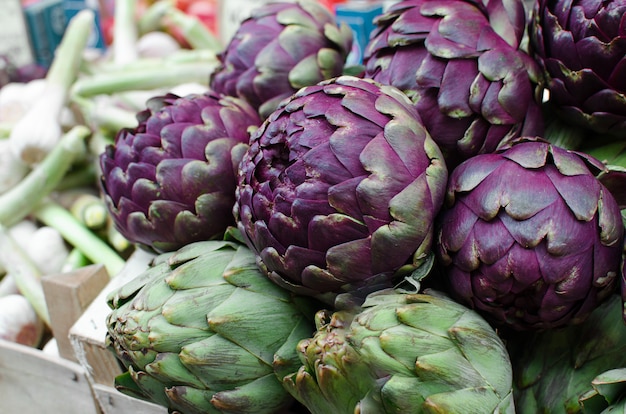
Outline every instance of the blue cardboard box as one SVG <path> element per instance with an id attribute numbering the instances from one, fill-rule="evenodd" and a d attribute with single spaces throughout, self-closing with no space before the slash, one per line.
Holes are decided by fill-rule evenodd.
<path id="1" fill-rule="evenodd" d="M 103 31 L 101 23 L 99 3 L 87 0 L 62 0 L 66 22 L 68 22 L 81 10 L 88 8 L 94 12 L 95 21 L 93 30 L 90 38 L 87 43 L 87 48 L 104 49 L 106 48 L 103 35 Z"/>
<path id="2" fill-rule="evenodd" d="M 345 23 L 352 29 L 354 38 L 352 50 L 349 55 L 347 61 L 347 65 L 358 65 L 363 63 L 363 54 L 370 37 L 371 33 L 375 27 L 373 20 L 383 12 L 383 2 L 355 1 L 346 3 L 338 4 L 335 9 L 336 17 L 338 24 Z"/>
<path id="3" fill-rule="evenodd" d="M 24 15 L 28 29 L 35 62 L 44 67 L 49 67 L 53 59 L 55 51 L 63 36 L 66 25 L 65 15 L 62 0 L 42 0 L 28 4 L 24 8 Z"/>

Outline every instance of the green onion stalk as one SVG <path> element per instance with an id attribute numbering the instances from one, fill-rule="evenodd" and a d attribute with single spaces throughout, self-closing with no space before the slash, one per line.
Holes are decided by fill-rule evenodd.
<path id="1" fill-rule="evenodd" d="M 41 282 L 41 272 L 28 255 L 17 243 L 9 233 L 8 229 L 4 226 L 0 224 L 0 261 L 6 269 L 8 274 L 11 274 L 16 285 L 21 294 L 30 302 L 38 316 L 49 326 L 50 324 L 50 319 Z"/>
<path id="2" fill-rule="evenodd" d="M 18 222 L 30 214 L 36 205 L 56 188 L 76 160 L 83 156 L 85 149 L 84 141 L 90 134 L 90 130 L 85 126 L 79 124 L 66 133 L 48 155 L 38 164 L 17 184 L 0 196 L 0 224 L 8 227 Z"/>
<path id="3" fill-rule="evenodd" d="M 175 7 L 171 7 L 165 14 L 165 18 L 181 31 L 182 35 L 192 49 L 206 49 L 216 52 L 220 51 L 223 47 L 221 43 L 201 21 L 195 16 L 187 14 Z"/>
<path id="4" fill-rule="evenodd" d="M 74 108 L 79 111 L 84 121 L 84 124 L 90 127 L 92 131 L 103 130 L 108 132 L 114 134 L 122 128 L 133 127 L 137 126 L 136 111 L 122 108 L 112 96 L 96 96 L 89 99 L 78 95 L 72 96 L 72 103 Z"/>
<path id="5" fill-rule="evenodd" d="M 92 264 L 92 263 L 87 257 L 81 250 L 77 248 L 73 248 L 69 253 L 65 260 L 60 273 L 65 273 L 74 271 Z"/>
<path id="6" fill-rule="evenodd" d="M 79 79 L 75 82 L 72 88 L 72 99 L 75 100 L 80 97 L 87 98 L 102 94 L 109 94 L 137 90 L 149 90 L 174 87 L 182 83 L 196 83 L 206 84 L 209 75 L 217 65 L 217 60 L 213 58 L 209 60 L 185 63 L 164 63 L 156 66 L 129 68 L 122 70 L 105 71 L 92 76 Z"/>
<path id="7" fill-rule="evenodd" d="M 144 34 L 153 31 L 163 30 L 168 27 L 175 28 L 180 32 L 184 39 L 192 49 L 209 50 L 215 52 L 222 50 L 223 46 L 219 40 L 214 35 L 197 17 L 189 15 L 179 10 L 171 0 L 158 0 L 151 4 L 143 13 L 138 22 L 139 33 Z"/>
<path id="8" fill-rule="evenodd" d="M 50 199 L 42 201 L 34 210 L 33 216 L 46 225 L 50 226 L 57 229 L 68 243 L 82 252 L 91 262 L 103 264 L 110 276 L 114 276 L 118 274 L 126 263 L 124 259 L 108 244 L 85 226 L 66 209 Z"/>
<path id="9" fill-rule="evenodd" d="M 137 0 L 127 0 L 116 2 L 115 6 L 113 32 L 113 41 L 112 45 L 113 53 L 114 64 L 122 66 L 132 62 L 138 59 L 137 43 L 138 35 L 135 20 L 137 5 Z"/>
<path id="10" fill-rule="evenodd" d="M 41 161 L 58 143 L 63 133 L 60 121 L 61 112 L 67 103 L 70 89 L 77 77 L 83 58 L 83 53 L 90 35 L 94 26 L 94 12 L 88 9 L 83 9 L 70 20 L 60 44 L 56 49 L 55 56 L 45 78 L 45 90 L 31 108 L 16 122 L 11 131 L 9 138 L 13 150 L 18 157 L 28 164 L 33 165 Z"/>

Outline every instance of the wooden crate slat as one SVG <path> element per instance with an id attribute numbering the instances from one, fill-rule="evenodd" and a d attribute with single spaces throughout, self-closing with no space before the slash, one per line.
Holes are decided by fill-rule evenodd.
<path id="1" fill-rule="evenodd" d="M 87 378 L 84 368 L 77 363 L 58 357 L 51 356 L 37 349 L 6 341 L 0 339 L 0 411 L 4 413 L 37 414 L 97 414 L 101 413 Z"/>

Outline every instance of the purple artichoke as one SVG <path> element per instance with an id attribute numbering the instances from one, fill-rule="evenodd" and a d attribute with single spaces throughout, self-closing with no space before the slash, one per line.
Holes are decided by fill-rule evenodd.
<path id="1" fill-rule="evenodd" d="M 352 32 L 346 25 L 339 27 L 334 17 L 322 4 L 309 0 L 300 0 L 292 2 L 270 2 L 253 10 L 251 16 L 242 22 L 232 39 L 223 52 L 219 54 L 220 66 L 211 74 L 210 85 L 213 90 L 224 94 L 243 98 L 259 110 L 263 118 L 267 117 L 278 105 L 281 100 L 291 95 L 302 87 L 316 84 L 320 81 L 341 75 L 344 65 L 352 44 Z"/>
<path id="2" fill-rule="evenodd" d="M 525 24 L 523 5 L 520 1 L 491 1 L 485 6 L 479 2 L 456 0 L 407 0 L 396 3 L 375 20 L 376 26 L 365 51 L 364 60 L 366 68 L 365 76 L 386 84 L 398 87 L 412 99 L 429 133 L 441 148 L 450 169 L 465 159 L 477 154 L 493 152 L 501 142 L 525 135 L 542 135 L 543 123 L 540 108 L 540 71 L 535 61 L 519 47 Z"/>
<path id="3" fill-rule="evenodd" d="M 437 243 L 438 256 L 444 266 L 451 293 L 459 301 L 475 308 L 496 323 L 519 329 L 544 329 L 582 322 L 594 308 L 616 289 L 620 273 L 620 259 L 624 229 L 619 208 L 613 196 L 596 178 L 596 173 L 605 169 L 604 165 L 590 156 L 560 148 L 542 140 L 529 138 L 519 140 L 495 153 L 478 155 L 462 163 L 451 173 L 444 209 L 441 214 Z"/>
<path id="4" fill-rule="evenodd" d="M 250 146 L 241 163 L 234 213 L 250 247 L 258 253 L 260 265 L 273 281 L 297 293 L 333 300 L 333 294 L 343 292 L 364 293 L 375 288 L 388 287 L 400 276 L 410 272 L 422 263 L 431 250 L 434 218 L 442 206 L 447 178 L 447 170 L 439 149 L 424 128 L 409 99 L 396 88 L 367 79 L 343 76 L 302 89 L 282 104 L 252 136 Z"/>
<path id="5" fill-rule="evenodd" d="M 530 43 L 537 61 L 539 61 L 547 79 L 546 85 L 550 92 L 550 100 L 565 120 L 587 127 L 596 132 L 612 134 L 622 138 L 626 138 L 626 4 L 625 0 L 587 1 L 539 0 L 535 5 L 532 22 L 530 26 Z"/>
<path id="6" fill-rule="evenodd" d="M 171 93 L 148 100 L 147 108 L 136 115 L 139 123 L 136 128 L 119 130 L 114 143 L 100 155 L 101 175 L 101 188 L 116 228 L 130 241 L 157 252 L 173 251 L 191 242 L 217 238 L 221 239 L 226 228 L 235 224 L 232 216 L 238 164 L 248 147 L 250 127 L 259 127 L 261 122 L 255 110 L 243 100 L 208 92 L 180 97 Z"/>

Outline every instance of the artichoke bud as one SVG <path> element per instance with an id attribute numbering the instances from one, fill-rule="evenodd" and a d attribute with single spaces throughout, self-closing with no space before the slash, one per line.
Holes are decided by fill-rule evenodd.
<path id="1" fill-rule="evenodd" d="M 626 54 L 626 34 L 623 27 L 623 17 L 626 12 L 626 6 L 623 1 L 615 0 L 605 1 L 598 5 L 591 5 L 585 2 L 551 1 L 542 0 L 534 3 L 528 32 L 529 36 L 530 52 L 539 65 L 546 79 L 546 86 L 550 94 L 550 103 L 554 108 L 558 117 L 566 122 L 603 135 L 610 140 L 620 143 L 626 135 L 626 88 L 623 80 L 626 76 L 624 61 Z M 593 134 L 588 134 L 585 144 L 594 143 L 595 139 Z M 571 18 L 565 16 L 576 16 Z"/>
<path id="2" fill-rule="evenodd" d="M 211 74 L 209 84 L 212 89 L 226 95 L 237 96 L 249 102 L 265 118 L 274 111 L 281 101 L 296 92 L 302 87 L 316 84 L 321 81 L 341 75 L 352 44 L 352 31 L 344 25 L 339 27 L 333 14 L 318 2 L 306 0 L 269 2 L 254 9 L 250 17 L 244 20 L 223 52 L 218 55 L 220 66 Z"/>
<path id="3" fill-rule="evenodd" d="M 349 293 L 361 300 L 370 292 L 390 287 L 427 261 L 433 245 L 433 221 L 443 202 L 448 172 L 438 147 L 428 134 L 407 97 L 396 88 L 370 80 L 347 76 L 341 76 L 302 89 L 284 101 L 251 138 L 250 148 L 242 160 L 233 212 L 248 246 L 256 252 L 260 267 L 273 282 L 299 295 L 311 296 L 332 305 L 338 295 Z"/>
<path id="4" fill-rule="evenodd" d="M 493 152 L 501 142 L 521 136 L 542 135 L 543 122 L 538 91 L 542 89 L 540 71 L 537 65 L 522 48 L 521 38 L 525 31 L 526 16 L 522 1 L 491 1 L 487 7 L 485 2 L 456 0 L 452 1 L 405 0 L 392 5 L 375 20 L 375 27 L 364 52 L 365 76 L 382 83 L 395 86 L 411 98 L 429 133 L 438 144 L 450 169 L 476 154 Z"/>
<path id="5" fill-rule="evenodd" d="M 112 309 L 108 319 L 107 344 L 128 369 L 120 378 L 118 389 L 167 407 L 173 412 L 198 413 L 210 412 L 273 413 L 289 407 L 294 400 L 280 383 L 284 372 L 290 372 L 300 366 L 295 344 L 314 333 L 314 325 L 302 309 L 310 309 L 302 303 L 296 304 L 291 294 L 269 281 L 256 267 L 254 253 L 242 244 L 224 241 L 203 241 L 189 244 L 176 251 L 157 256 L 148 269 L 110 295 L 108 301 Z"/>
<path id="6" fill-rule="evenodd" d="M 99 160 L 102 173 L 100 180 L 102 194 L 115 227 L 127 240 L 143 248 L 159 253 L 176 250 L 186 244 L 201 240 L 222 239 L 226 228 L 235 224 L 232 215 L 238 165 L 247 147 L 250 129 L 258 126 L 261 121 L 255 109 L 241 99 L 221 95 L 213 91 L 183 96 L 168 94 L 151 98 L 146 104 L 146 108 L 137 114 L 138 125 L 134 128 L 126 128 L 119 131 L 113 144 L 100 154 Z"/>
<path id="7" fill-rule="evenodd" d="M 284 378 L 284 384 L 291 394 L 315 414 L 327 412 L 348 413 L 435 412 L 457 413 L 474 412 L 513 412 L 514 403 L 512 395 L 512 368 L 504 343 L 486 321 L 475 312 L 434 291 L 418 294 L 405 294 L 391 289 L 370 294 L 359 310 L 335 312 L 328 320 L 328 315 L 320 314 L 318 318 L 329 322 L 319 325 L 313 337 L 301 341 L 297 349 L 303 364 L 298 370 Z"/>
<path id="8" fill-rule="evenodd" d="M 444 277 L 454 298 L 480 312 L 494 324 L 518 330 L 540 330 L 581 323 L 589 313 L 611 294 L 618 282 L 624 233 L 619 206 L 611 194 L 595 176 L 605 168 L 603 164 L 589 156 L 557 147 L 540 138 L 520 138 L 492 153 L 478 155 L 464 162 L 452 172 L 448 185 L 447 204 L 439 219 L 436 252 L 443 265 Z"/>

